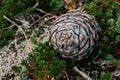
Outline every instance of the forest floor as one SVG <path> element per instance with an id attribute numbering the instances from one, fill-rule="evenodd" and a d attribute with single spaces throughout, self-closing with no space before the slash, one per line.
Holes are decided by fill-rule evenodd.
<path id="1" fill-rule="evenodd" d="M 37 41 L 44 42 L 48 41 L 48 36 L 47 38 L 48 32 L 48 26 L 49 26 L 57 19 L 57 15 L 49 13 L 47 13 L 39 9 L 38 12 L 39 10 L 42 14 L 42 16 L 36 13 L 33 13 L 22 15 L 16 18 L 15 21 L 13 21 L 7 17 L 5 15 L 4 18 L 10 22 L 11 22 L 11 25 L 7 28 L 11 28 L 15 29 L 16 27 L 16 32 L 14 35 L 14 40 L 10 40 L 8 45 L 6 45 L 2 48 L 0 50 L 0 80 L 5 77 L 7 77 L 11 80 L 15 80 L 18 75 L 13 71 L 12 70 L 12 66 L 19 66 L 21 62 L 22 59 L 26 59 L 28 57 L 29 53 L 33 52 L 33 51 L 36 46 L 31 41 L 35 39 Z M 95 56 L 94 59 L 89 58 L 83 61 L 79 62 L 77 62 L 77 66 L 81 71 L 85 73 L 93 79 L 91 80 L 109 80 L 109 79 L 112 75 L 112 80 L 120 80 L 120 70 L 114 62 L 113 64 L 113 60 L 109 59 L 105 59 L 101 57 L 98 55 L 99 56 Z M 64 70 L 64 75 L 57 77 L 58 80 L 84 80 L 84 78 L 83 78 L 73 71 L 72 72 L 71 65 L 68 65 L 65 71 Z M 101 79 L 101 76 L 108 77 L 110 77 L 107 79 Z"/>

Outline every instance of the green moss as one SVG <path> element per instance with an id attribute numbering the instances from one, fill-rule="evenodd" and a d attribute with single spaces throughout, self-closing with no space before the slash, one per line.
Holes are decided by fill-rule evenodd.
<path id="1" fill-rule="evenodd" d="M 37 47 L 38 46 L 37 48 L 36 46 L 34 53 L 30 54 L 28 59 L 23 61 L 22 60 L 22 65 L 26 67 L 28 75 L 31 74 L 32 78 L 36 78 L 35 77 L 40 79 L 43 80 L 46 78 L 49 80 L 53 77 L 55 77 L 59 75 L 62 75 L 63 73 L 64 68 L 65 70 L 66 63 L 65 61 L 61 59 L 57 56 L 55 51 L 49 47 L 47 42 L 43 43 L 38 43 Z M 23 76 L 22 78 L 24 78 Z"/>

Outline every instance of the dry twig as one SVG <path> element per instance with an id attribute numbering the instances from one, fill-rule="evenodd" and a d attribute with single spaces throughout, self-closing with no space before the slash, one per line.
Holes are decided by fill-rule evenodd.
<path id="1" fill-rule="evenodd" d="M 75 66 L 74 68 L 73 66 L 73 70 L 83 77 L 86 79 L 84 80 L 92 80 L 90 77 L 81 71 Z"/>
<path id="2" fill-rule="evenodd" d="M 45 14 L 51 14 L 44 11 L 42 9 L 38 9 L 38 7 L 36 10 L 41 12 Z"/>
<path id="3" fill-rule="evenodd" d="M 30 26 L 31 27 L 36 23 L 40 21 L 40 20 L 45 18 L 46 17 L 50 15 L 51 14 L 47 14 L 43 16 L 37 20 L 33 22 Z"/>
<path id="4" fill-rule="evenodd" d="M 66 76 L 67 80 L 70 80 L 68 76 L 67 72 L 64 71 L 64 72 Z"/>
<path id="5" fill-rule="evenodd" d="M 2 16 L 14 25 L 17 26 L 18 29 L 15 34 L 16 34 L 16 35 L 20 33 L 24 35 L 26 42 L 25 40 L 25 45 L 23 50 L 21 51 L 23 52 L 20 51 L 18 46 L 17 41 L 20 39 L 15 36 L 15 40 L 14 38 L 13 42 L 10 43 L 8 49 L 10 46 L 10 45 L 14 43 L 15 47 L 15 50 L 16 48 L 18 55 L 19 53 L 23 53 L 23 54 L 27 52 L 27 53 L 31 51 L 32 51 L 35 46 L 33 44 L 32 45 L 30 41 L 32 40 L 28 40 L 27 37 L 26 33 L 25 32 L 22 28 L 23 27 L 19 25 L 14 22 L 5 16 Z"/>
<path id="6" fill-rule="evenodd" d="M 103 33 L 106 34 L 111 30 L 115 28 L 115 26 L 111 26 L 113 27 L 110 27 Z"/>
<path id="7" fill-rule="evenodd" d="M 39 1 L 37 0 L 36 0 L 36 4 L 32 7 L 36 8 L 39 4 Z"/>
<path id="8" fill-rule="evenodd" d="M 54 20 L 51 16 L 53 15 L 48 14 L 44 14 L 46 15 L 39 17 L 41 16 L 37 15 L 37 20 L 35 19 L 36 15 L 33 15 L 33 17 L 31 13 L 30 16 L 30 20 L 29 20 L 30 21 L 27 20 L 26 20 L 24 16 L 22 20 L 21 18 L 16 20 L 22 23 L 21 25 L 19 25 L 14 21 L 13 21 L 4 15 L 3 16 L 5 19 L 11 23 L 11 26 L 10 26 L 4 29 L 12 29 L 13 27 L 17 27 L 17 31 L 16 29 L 14 36 L 15 38 L 11 41 L 10 42 L 7 46 L 6 44 L 1 50 L 0 48 L 0 53 L 2 53 L 2 56 L 0 57 L 1 61 L 0 59 L 0 69 L 1 69 L 0 72 L 1 73 L 3 74 L 0 74 L 0 78 L 2 76 L 6 76 L 4 75 L 8 74 L 12 75 L 10 74 L 14 73 L 11 69 L 12 66 L 16 66 L 20 65 L 22 59 L 26 59 L 28 56 L 28 54 L 34 50 L 35 46 L 33 43 L 32 45 L 31 38 L 36 37 L 36 39 L 42 42 L 42 40 L 45 40 L 46 36 L 42 36 L 45 38 L 41 40 L 41 35 L 46 34 L 46 30 L 42 33 L 41 34 L 33 33 L 27 33 L 32 30 L 30 29 L 34 30 L 38 30 L 41 29 L 39 25 L 40 24 L 40 20 L 42 20 L 45 22 L 41 25 L 44 26 L 49 26 L 49 23 L 53 21 Z M 30 28 L 23 28 L 27 26 L 22 25 L 27 23 L 25 22 L 28 22 L 28 27 Z M 33 23 L 29 23 L 31 20 L 32 18 L 32 22 Z M 44 27 L 44 29 L 47 29 L 47 27 Z M 48 22 L 48 24 L 44 24 L 47 22 Z M 1 57 L 4 57 L 4 59 L 1 58 Z M 29 16 L 29 15 L 27 16 L 28 18 Z M 57 18 L 55 17 L 54 17 L 55 19 Z M 37 27 L 36 25 L 37 23 Z M 54 78 L 52 79 L 54 80 Z"/>
<path id="9" fill-rule="evenodd" d="M 20 26 L 8 18 L 4 15 L 3 16 L 3 17 L 14 25 L 17 26 L 18 29 L 17 32 L 23 32 L 24 35 L 27 42 L 27 37 L 24 31 L 21 26 Z"/>

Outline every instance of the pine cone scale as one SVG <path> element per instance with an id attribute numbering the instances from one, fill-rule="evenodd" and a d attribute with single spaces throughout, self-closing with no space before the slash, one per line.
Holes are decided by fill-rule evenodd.
<path id="1" fill-rule="evenodd" d="M 53 25 L 50 26 L 49 31 L 50 36 L 49 37 L 49 42 L 50 46 L 52 46 L 62 57 L 67 58 L 78 60 L 80 60 L 88 55 L 92 52 L 98 41 L 99 37 L 100 27 L 99 27 L 97 22 L 94 17 L 86 13 L 82 12 L 81 12 L 78 10 L 73 10 L 75 11 L 70 11 L 67 13 L 62 15 L 55 21 Z"/>

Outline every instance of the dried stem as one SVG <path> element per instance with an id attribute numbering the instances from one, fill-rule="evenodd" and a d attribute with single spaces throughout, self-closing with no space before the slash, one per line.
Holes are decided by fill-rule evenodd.
<path id="1" fill-rule="evenodd" d="M 115 28 L 115 26 L 111 26 L 113 27 L 110 27 L 103 33 L 106 34 L 111 30 Z"/>
<path id="2" fill-rule="evenodd" d="M 14 25 L 17 26 L 18 30 L 17 32 L 19 32 L 19 31 L 23 33 L 25 37 L 25 38 L 27 42 L 27 37 L 24 31 L 21 26 L 20 26 L 8 18 L 4 15 L 3 16 L 3 17 Z"/>
<path id="3" fill-rule="evenodd" d="M 21 59 L 23 59 L 27 58 L 29 53 L 34 51 L 34 49 L 36 45 L 31 42 L 31 38 L 33 38 L 35 36 L 36 39 L 40 41 L 41 41 L 41 35 L 44 35 L 42 34 L 46 35 L 46 31 L 45 29 L 45 34 L 44 32 L 40 34 L 34 33 L 27 33 L 32 30 L 37 30 L 41 29 L 39 25 L 39 22 L 41 26 L 41 24 L 44 26 L 48 26 L 50 22 L 51 22 L 55 19 L 50 16 L 54 16 L 52 15 L 51 15 L 47 13 L 48 14 L 43 15 L 45 16 L 40 16 L 35 14 L 35 17 L 30 15 L 33 15 L 31 14 L 29 15 L 30 17 L 30 20 L 32 20 L 32 24 L 31 22 L 30 24 L 29 21 L 24 18 L 27 16 L 23 17 L 25 16 L 22 17 L 23 18 L 25 19 L 22 19 L 21 20 L 21 15 L 19 20 L 18 18 L 17 21 L 21 22 L 22 24 L 18 25 L 20 24 L 18 24 L 14 21 L 10 19 L 4 15 L 3 16 L 7 21 L 11 23 L 11 26 L 7 26 L 9 27 L 3 29 L 7 30 L 5 29 L 13 29 L 11 28 L 16 27 L 15 34 L 13 34 L 14 38 L 15 39 L 9 40 L 10 43 L 9 44 L 4 46 L 4 47 L 0 49 L 0 53 L 4 56 L 5 55 L 4 59 L 6 60 L 1 60 L 0 62 L 0 66 L 2 70 L 3 71 L 0 71 L 1 74 L 0 75 L 0 76 L 2 75 L 3 76 L 8 73 L 11 75 L 13 73 L 11 69 L 12 66 L 17 65 L 17 66 L 20 65 L 21 61 Z M 37 16 L 37 20 L 34 18 Z M 44 21 L 42 24 L 42 22 L 40 23 L 40 21 Z M 47 29 L 47 27 L 45 27 L 43 28 Z M 3 66 L 8 66 L 7 68 Z M 25 23 L 28 22 L 28 23 L 28 24 Z M 44 23 L 48 22 L 47 23 L 47 24 Z M 43 37 L 46 38 L 46 36 Z M 51 79 L 54 80 L 54 79 L 55 78 Z M 5 69 L 6 71 L 3 70 Z M 23 25 L 25 24 L 27 25 Z M 37 27 L 36 25 L 37 23 Z M 6 56 L 7 55 L 9 56 Z M 2 64 L 4 65 L 1 65 Z"/>
<path id="4" fill-rule="evenodd" d="M 92 80 L 90 77 L 81 71 L 75 66 L 74 68 L 73 66 L 73 71 L 77 72 L 78 74 L 85 78 L 85 80 Z"/>
<path id="5" fill-rule="evenodd" d="M 38 9 L 38 7 L 36 10 L 41 12 L 45 14 L 49 14 L 41 9 Z"/>
<path id="6" fill-rule="evenodd" d="M 51 80 L 55 80 L 53 76 L 51 79 Z"/>
<path id="7" fill-rule="evenodd" d="M 39 5 L 39 2 L 40 1 L 36 0 L 36 4 L 32 7 L 36 7 L 35 8 Z"/>
<path id="8" fill-rule="evenodd" d="M 64 72 L 66 76 L 67 80 L 70 80 L 68 76 L 67 72 L 64 71 Z"/>

